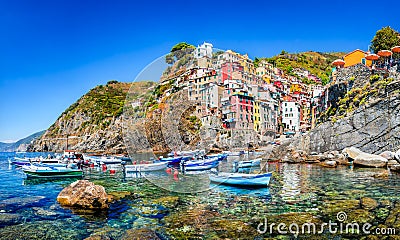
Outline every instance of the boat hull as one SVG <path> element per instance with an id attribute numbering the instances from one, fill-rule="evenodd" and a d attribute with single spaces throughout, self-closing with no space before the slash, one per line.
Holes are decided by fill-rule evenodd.
<path id="1" fill-rule="evenodd" d="M 25 175 L 26 173 L 27 178 L 78 178 L 83 176 L 83 172 L 79 170 L 73 171 L 47 171 L 49 172 L 41 171 L 34 171 L 24 170 Z"/>
<path id="2" fill-rule="evenodd" d="M 211 175 L 209 175 L 210 181 L 216 183 L 227 185 L 246 187 L 266 187 L 269 185 L 270 179 L 272 175 L 271 173 L 261 174 L 237 174 L 233 173 L 233 174 Z"/>
<path id="3" fill-rule="evenodd" d="M 127 174 L 139 172 L 143 172 L 158 171 L 163 170 L 167 167 L 168 163 L 169 162 L 159 162 L 161 163 L 144 164 L 130 165 L 126 165 L 125 168 L 125 173 Z"/>

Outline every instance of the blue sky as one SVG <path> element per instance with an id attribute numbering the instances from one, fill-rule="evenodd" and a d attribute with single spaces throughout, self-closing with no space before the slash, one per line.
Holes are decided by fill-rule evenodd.
<path id="1" fill-rule="evenodd" d="M 387 25 L 400 31 L 400 19 L 397 12 L 400 6 L 398 1 L 264 1 L 116 1 L 80 1 L 68 0 L 46 1 L 22 0 L 10 1 L 0 0 L 0 141 L 19 139 L 49 127 L 67 107 L 92 88 L 113 79 L 126 82 L 133 81 L 138 73 L 148 64 L 157 58 L 167 53 L 174 44 L 183 41 L 196 45 L 206 41 L 211 42 L 216 48 L 236 50 L 241 53 L 248 53 L 250 57 L 273 56 L 281 51 L 298 52 L 310 50 L 319 51 L 350 51 L 357 48 L 367 49 L 370 41 L 377 30 Z"/>

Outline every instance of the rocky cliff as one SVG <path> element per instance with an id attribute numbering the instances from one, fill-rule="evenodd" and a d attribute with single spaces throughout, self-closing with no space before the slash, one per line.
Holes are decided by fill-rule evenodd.
<path id="1" fill-rule="evenodd" d="M 122 117 L 126 98 L 128 91 L 131 92 L 132 100 L 139 102 L 145 101 L 151 96 L 156 83 L 150 82 L 123 83 L 115 81 L 111 81 L 104 85 L 98 86 L 92 89 L 62 113 L 55 123 L 51 125 L 41 137 L 36 140 L 30 145 L 28 150 L 33 151 L 64 151 L 66 148 L 86 152 L 108 152 L 117 153 L 126 152 L 122 134 L 122 128 L 123 122 Z"/>
<path id="2" fill-rule="evenodd" d="M 290 142 L 275 150 L 270 158 L 280 158 L 281 153 L 289 149 L 294 150 L 301 150 L 308 153 L 315 152 L 321 153 L 338 150 L 353 146 L 358 148 L 365 152 L 377 154 L 386 151 L 397 151 L 400 147 L 400 79 L 396 75 L 387 78 L 381 75 L 373 75 L 363 86 L 360 82 L 353 85 L 361 87 L 354 87 L 338 98 L 336 103 L 331 105 L 324 115 L 325 121 L 307 134 L 295 138 Z M 345 87 L 336 87 L 341 91 Z"/>

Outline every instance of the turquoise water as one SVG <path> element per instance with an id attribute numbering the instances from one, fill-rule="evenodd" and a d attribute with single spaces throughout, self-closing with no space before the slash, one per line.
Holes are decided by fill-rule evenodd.
<path id="1" fill-rule="evenodd" d="M 33 180 L 26 180 L 22 171 L 8 164 L 7 159 L 14 157 L 15 153 L 0 153 L 0 239 L 20 238 L 25 239 L 83 239 L 95 233 L 105 232 L 116 240 L 128 229 L 147 228 L 155 230 L 161 239 L 170 239 L 167 216 L 179 216 L 180 212 L 200 206 L 218 212 L 220 218 L 237 219 L 244 221 L 256 221 L 268 215 L 275 215 L 291 212 L 309 212 L 317 215 L 323 210 L 325 201 L 356 199 L 363 197 L 369 197 L 379 200 L 400 201 L 400 174 L 390 174 L 388 178 L 375 178 L 374 175 L 382 169 L 354 169 L 350 167 L 341 167 L 334 169 L 322 168 L 317 165 L 305 164 L 283 164 L 277 163 L 268 165 L 268 170 L 277 173 L 276 177 L 269 188 L 259 189 L 245 189 L 210 184 L 203 175 L 182 176 L 177 180 L 164 172 L 144 178 L 124 179 L 119 168 L 115 175 L 110 175 L 108 171 L 104 172 L 99 168 L 86 172 L 84 178 L 104 186 L 107 192 L 127 192 L 134 193 L 111 204 L 109 210 L 105 212 L 79 212 L 61 207 L 56 200 L 57 195 L 63 188 L 71 183 L 74 179 L 53 181 Z M 190 194 L 177 193 L 169 191 L 186 185 L 188 189 L 210 189 Z M 164 202 L 159 199 L 175 196 L 179 197 L 179 203 Z M 232 158 L 220 165 L 227 171 L 231 169 Z M 41 153 L 28 153 L 29 156 L 37 156 Z"/>

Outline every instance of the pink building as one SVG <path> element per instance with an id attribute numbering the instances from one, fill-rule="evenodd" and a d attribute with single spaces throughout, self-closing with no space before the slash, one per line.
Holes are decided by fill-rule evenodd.
<path id="1" fill-rule="evenodd" d="M 253 129 L 254 127 L 253 116 L 253 112 L 254 98 L 245 93 L 233 93 L 231 96 L 221 99 L 222 105 L 222 118 L 224 127 L 230 129 Z"/>
<path id="2" fill-rule="evenodd" d="M 239 65 L 241 64 L 237 62 L 224 62 L 221 66 L 221 81 L 223 84 L 225 80 L 234 79 L 234 73 L 242 73 L 244 69 L 243 66 Z"/>

